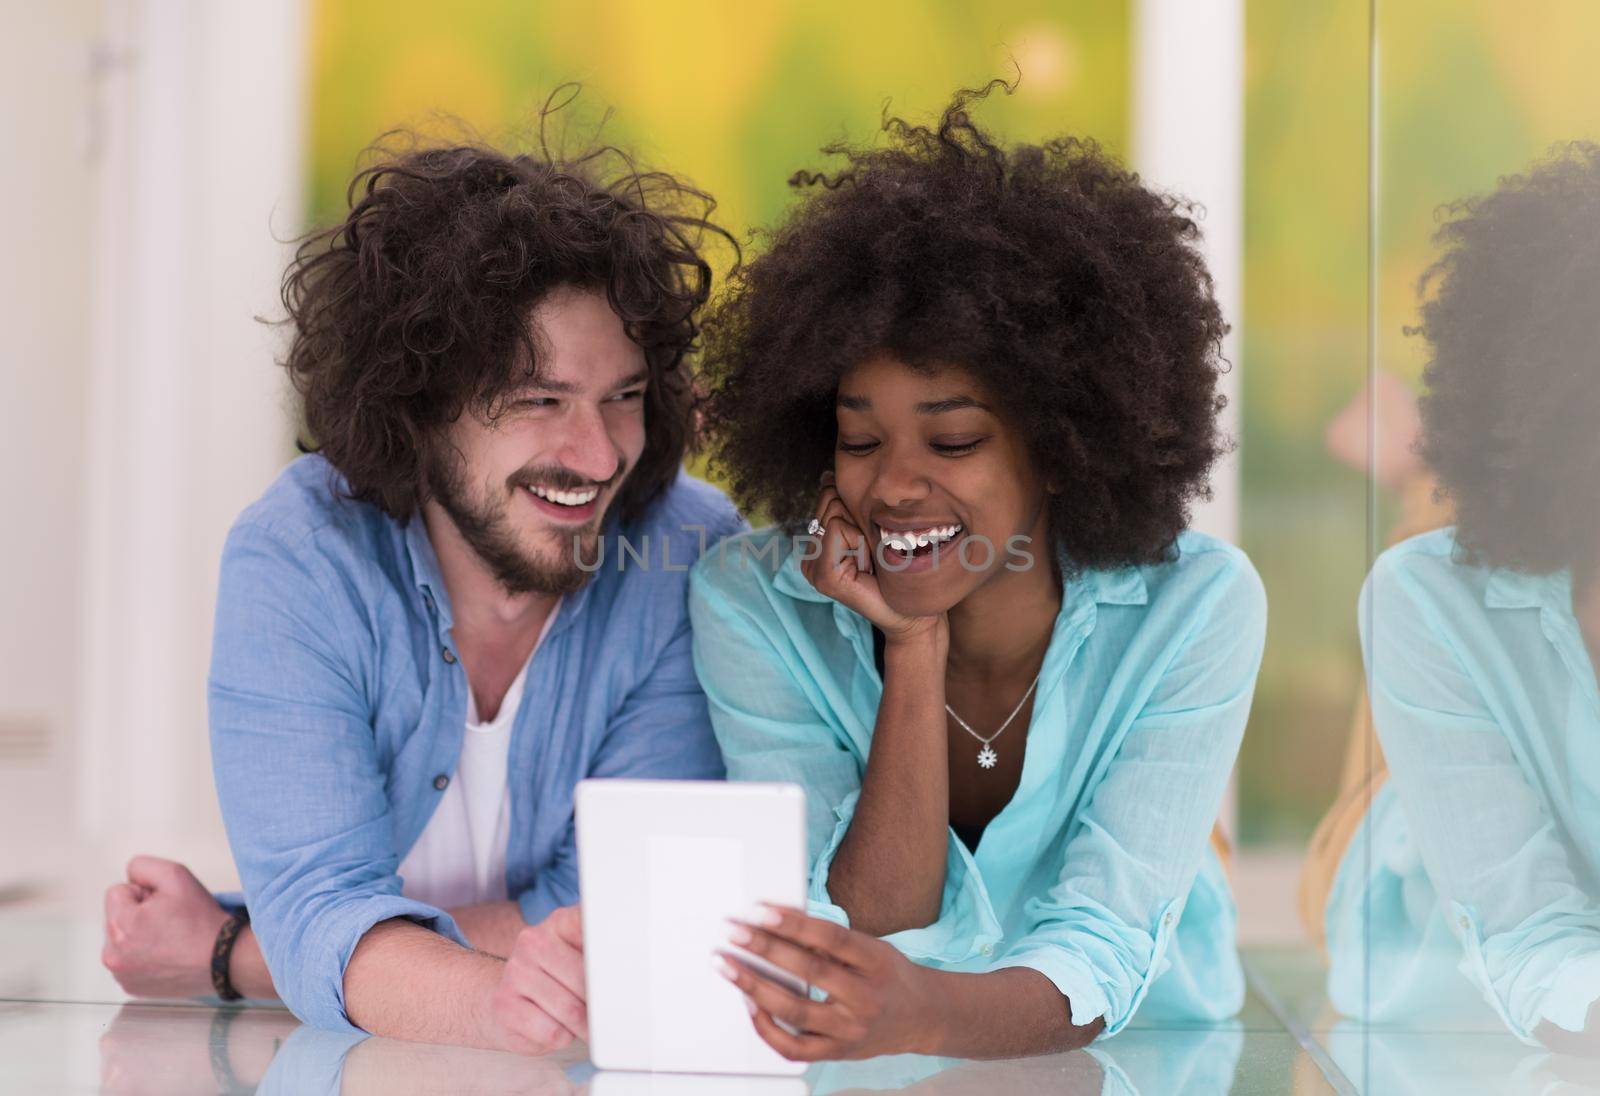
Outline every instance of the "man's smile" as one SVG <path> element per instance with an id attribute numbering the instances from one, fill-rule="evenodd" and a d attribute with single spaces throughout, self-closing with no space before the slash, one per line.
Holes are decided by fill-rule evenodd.
<path id="1" fill-rule="evenodd" d="M 581 525 L 593 519 L 597 511 L 600 491 L 597 487 L 578 490 L 562 490 L 535 485 L 524 485 L 523 490 L 540 512 L 561 522 Z"/>

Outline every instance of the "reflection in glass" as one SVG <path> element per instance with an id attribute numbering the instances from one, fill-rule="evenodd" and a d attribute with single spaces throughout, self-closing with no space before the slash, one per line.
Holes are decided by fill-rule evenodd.
<path id="1" fill-rule="evenodd" d="M 1186 1030 L 1129 1028 L 1115 1039 L 1102 1040 L 1081 1051 L 1028 1058 L 985 1062 L 913 1055 L 890 1056 L 863 1061 L 819 1063 L 805 1074 L 813 1096 L 858 1096 L 870 1092 L 902 1092 L 930 1096 L 987 1096 L 991 1094 L 1047 1092 L 1068 1096 L 1134 1096 L 1173 1093 L 1224 1093 L 1232 1090 L 1244 1042 L 1243 1026 L 1235 1020 Z"/>
<path id="2" fill-rule="evenodd" d="M 887 1056 L 862 1061 L 817 1063 L 802 1078 L 636 1074 L 595 1071 L 580 1045 L 543 1057 L 403 1041 L 303 1026 L 286 1009 L 254 1007 L 203 1007 L 132 1004 L 122 1006 L 99 1040 L 101 1090 L 122 1093 L 217 1092 L 221 1093 L 322 1094 L 477 1092 L 509 1096 L 666 1096 L 725 1093 L 755 1096 L 841 1096 L 848 1093 L 903 1092 L 939 1096 L 990 1096 L 995 1093 L 1051 1092 L 1067 1096 L 1151 1096 L 1176 1092 L 1221 1093 L 1234 1090 L 1245 1046 L 1245 1028 L 1238 1020 L 1181 1030 L 1134 1027 L 1087 1050 L 1003 1061 L 977 1061 L 914 1055 Z M 1268 1073 L 1282 1070 L 1281 1061 L 1265 1062 Z"/>
<path id="3" fill-rule="evenodd" d="M 1345 1021 L 1336 1025 L 1326 1037 L 1328 1055 L 1347 1076 L 1365 1078 L 1363 1091 L 1391 1096 L 1433 1096 L 1442 1092 L 1455 1096 L 1550 1096 L 1557 1093 L 1587 1093 L 1600 1090 L 1600 1061 L 1587 1057 L 1551 1053 L 1526 1046 L 1508 1033 L 1463 1037 L 1459 1031 L 1400 1031 Z"/>
<path id="4" fill-rule="evenodd" d="M 282 1044 L 300 1025 L 288 1010 L 272 1008 L 198 1008 L 189 1006 L 123 1005 L 98 1039 L 100 1090 L 122 1094 L 210 1091 L 225 1094 L 254 1092 Z"/>
<path id="5" fill-rule="evenodd" d="M 1527 1042 L 1559 1045 L 1588 1030 L 1600 983 L 1600 701 L 1594 667 L 1600 642 L 1600 297 L 1600 147 L 1571 143 L 1487 195 L 1450 206 L 1437 236 L 1442 254 L 1423 277 L 1420 334 L 1429 349 L 1417 452 L 1438 481 L 1456 524 L 1402 541 L 1379 557 L 1362 591 L 1360 625 L 1377 744 L 1361 767 L 1362 802 L 1342 846 L 1331 818 L 1318 838 L 1337 863 L 1325 904 L 1331 1000 L 1347 1016 L 1385 1022 L 1499 1027 Z"/>

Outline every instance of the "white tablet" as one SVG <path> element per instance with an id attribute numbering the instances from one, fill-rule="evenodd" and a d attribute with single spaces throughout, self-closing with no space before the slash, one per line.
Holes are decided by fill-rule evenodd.
<path id="1" fill-rule="evenodd" d="M 806 894 L 806 847 L 803 791 L 798 785 L 621 779 L 580 781 L 575 798 L 591 1060 L 600 1069 L 704 1073 L 799 1074 L 806 1066 L 779 1056 L 756 1034 L 742 993 L 714 969 L 714 952 L 730 948 L 728 917 L 747 917 L 759 901 L 804 907 Z"/>

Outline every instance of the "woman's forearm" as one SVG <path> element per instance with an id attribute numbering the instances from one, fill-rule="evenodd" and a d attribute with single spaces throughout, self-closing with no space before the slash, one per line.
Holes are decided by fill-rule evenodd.
<path id="1" fill-rule="evenodd" d="M 945 877 L 949 809 L 947 740 L 944 711 L 944 677 L 948 646 L 948 628 L 942 619 L 924 633 L 885 644 L 884 691 L 861 790 L 848 831 L 829 869 L 827 885 L 830 896 L 848 915 L 853 927 L 878 936 L 929 924 L 938 918 Z"/>
<path id="2" fill-rule="evenodd" d="M 1021 1057 L 1068 1051 L 1084 1047 L 1102 1032 L 1105 1023 L 1100 1017 L 1085 1026 L 1072 1025 L 1069 1002 L 1047 977 L 1035 970 L 1018 967 L 983 973 L 957 973 L 925 968 L 930 1017 L 930 1037 L 926 1053 L 954 1057 L 980 1059 Z"/>

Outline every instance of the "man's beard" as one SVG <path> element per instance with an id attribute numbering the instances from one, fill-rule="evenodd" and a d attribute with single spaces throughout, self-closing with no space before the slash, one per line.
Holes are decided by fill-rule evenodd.
<path id="1" fill-rule="evenodd" d="M 570 527 L 558 535 L 558 545 L 551 558 L 532 556 L 523 548 L 508 513 L 510 499 L 478 501 L 472 498 L 462 463 L 437 453 L 428 463 L 427 479 L 430 493 L 448 515 L 470 547 L 509 594 L 565 595 L 575 592 L 587 582 L 599 557 L 599 528 L 604 512 L 585 525 Z M 591 485 L 565 471 L 553 468 L 539 474 L 521 470 L 507 483 L 512 493 L 534 483 L 558 489 L 579 489 Z M 624 460 L 606 486 L 619 483 L 628 470 Z M 589 570 L 579 566 L 580 558 Z"/>

